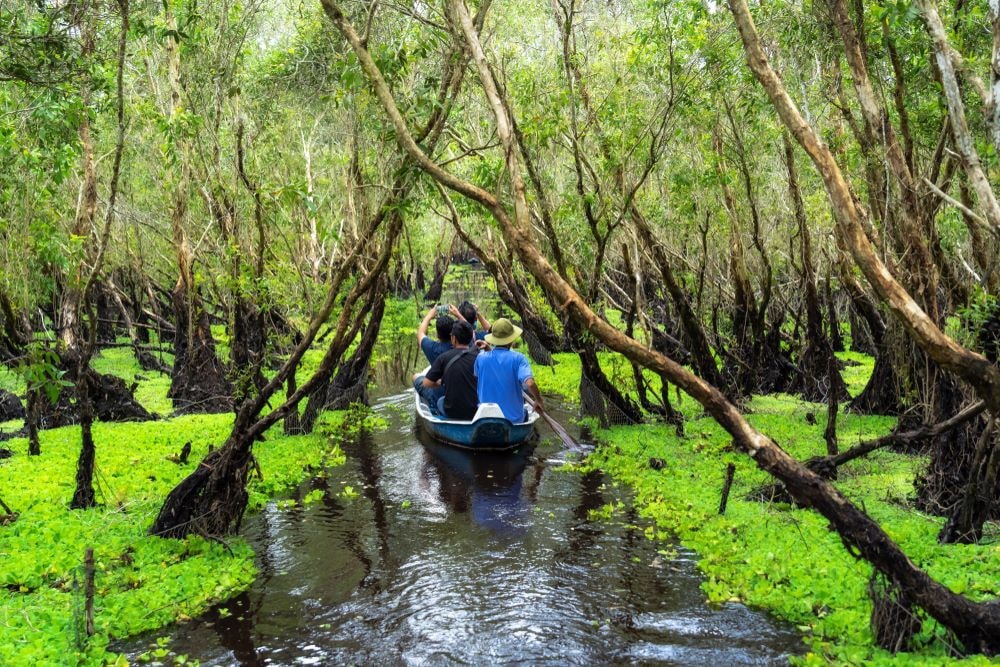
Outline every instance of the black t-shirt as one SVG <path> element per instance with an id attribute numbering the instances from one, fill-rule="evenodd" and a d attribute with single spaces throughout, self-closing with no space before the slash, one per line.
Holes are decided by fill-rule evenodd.
<path id="1" fill-rule="evenodd" d="M 474 372 L 475 359 L 478 350 L 464 348 L 449 350 L 437 357 L 426 375 L 427 379 L 433 382 L 443 378 L 442 384 L 445 392 L 444 407 L 447 416 L 454 419 L 467 420 L 472 419 L 478 407 L 477 379 Z M 448 366 L 449 362 L 457 357 L 458 358 Z"/>

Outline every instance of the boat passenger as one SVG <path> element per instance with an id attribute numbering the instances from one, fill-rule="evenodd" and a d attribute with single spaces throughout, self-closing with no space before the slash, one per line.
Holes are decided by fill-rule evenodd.
<path id="1" fill-rule="evenodd" d="M 478 380 L 477 387 L 479 403 L 497 403 L 506 418 L 514 424 L 526 421 L 526 414 L 523 395 L 525 391 L 530 395 L 536 410 L 544 410 L 543 400 L 534 379 L 530 364 L 524 355 L 510 348 L 524 331 L 505 318 L 500 318 L 493 323 L 492 329 L 483 342 L 477 344 L 481 349 L 475 361 L 474 370 Z"/>
<path id="2" fill-rule="evenodd" d="M 456 310 L 457 315 L 472 325 L 475 330 L 475 340 L 484 340 L 491 328 L 491 324 L 485 317 L 475 304 L 465 300 L 460 304 Z M 481 328 L 476 328 L 477 321 Z"/>
<path id="3" fill-rule="evenodd" d="M 418 344 L 431 365 L 442 354 L 452 349 L 451 341 L 451 329 L 456 321 L 443 312 L 449 307 L 436 304 L 430 308 L 418 327 L 417 334 Z M 435 406 L 438 400 L 443 394 L 443 389 L 439 388 L 422 392 L 424 374 L 418 373 L 413 376 L 413 386 L 431 406 Z M 438 340 L 432 340 L 427 331 L 431 320 L 437 314 L 435 327 Z"/>
<path id="4" fill-rule="evenodd" d="M 470 346 L 473 340 L 473 326 L 464 320 L 459 320 L 453 326 L 451 336 L 452 349 L 440 355 L 432 365 L 422 382 L 422 391 L 443 387 L 444 395 L 438 398 L 436 404 L 430 404 L 439 415 L 455 420 L 471 420 L 475 415 L 478 407 L 477 382 L 474 372 L 475 359 L 478 351 Z"/>
<path id="5" fill-rule="evenodd" d="M 433 305 L 421 322 L 416 333 L 418 344 L 425 355 L 429 363 L 433 364 L 437 356 L 453 348 L 450 342 L 451 330 L 455 320 L 441 310 L 448 308 L 453 308 L 453 306 L 446 307 L 439 305 Z M 427 333 L 431 319 L 437 314 L 435 327 L 438 340 L 432 340 Z"/>

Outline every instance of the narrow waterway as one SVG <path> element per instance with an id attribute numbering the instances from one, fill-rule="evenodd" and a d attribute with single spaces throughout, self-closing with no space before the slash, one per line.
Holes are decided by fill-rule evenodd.
<path id="1" fill-rule="evenodd" d="M 284 510 L 273 505 L 247 520 L 245 532 L 257 552 L 260 575 L 252 589 L 196 620 L 170 629 L 172 649 L 206 665 L 341 664 L 676 664 L 680 665 L 785 664 L 788 654 L 804 648 L 794 631 L 740 605 L 708 606 L 704 600 L 693 554 L 644 538 L 642 522 L 629 512 L 627 498 L 600 474 L 560 470 L 558 444 L 546 439 L 513 455 L 473 455 L 427 440 L 414 425 L 411 392 L 378 398 L 374 408 L 389 421 L 389 427 L 346 447 L 347 463 L 302 486 L 298 495 L 322 488 L 322 502 Z M 594 518 L 590 512 L 616 500 L 625 508 L 608 519 Z M 124 647 L 132 658 L 150 648 L 147 636 Z"/>

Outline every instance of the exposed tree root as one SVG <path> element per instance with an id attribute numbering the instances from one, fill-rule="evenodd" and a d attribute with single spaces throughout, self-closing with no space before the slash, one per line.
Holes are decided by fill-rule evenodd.
<path id="1" fill-rule="evenodd" d="M 909 650 L 912 639 L 921 628 L 922 620 L 918 615 L 911 599 L 895 583 L 874 571 L 869 579 L 868 592 L 873 605 L 871 620 L 871 627 L 876 644 L 886 650 L 894 653 Z"/>
<path id="2" fill-rule="evenodd" d="M 245 487 L 250 469 L 250 443 L 234 433 L 222 448 L 210 453 L 200 462 L 199 467 L 170 492 L 149 532 L 157 536 L 180 538 L 192 533 L 207 536 L 221 536 L 238 529 L 247 505 L 248 495 Z"/>
<path id="3" fill-rule="evenodd" d="M 208 317 L 199 298 L 190 296 L 179 283 L 173 295 L 177 334 L 175 338 L 175 357 L 171 385 L 168 395 L 173 401 L 175 410 L 178 414 L 227 412 L 233 409 L 233 391 L 222 364 L 215 351 L 215 343 L 211 333 Z"/>
<path id="4" fill-rule="evenodd" d="M 155 418 L 134 397 L 134 387 L 128 387 L 122 379 L 115 376 L 100 374 L 88 368 L 88 379 L 94 416 L 97 420 L 106 422 L 147 421 Z M 37 401 L 38 416 L 37 423 L 39 429 L 46 429 L 79 423 L 79 418 L 74 405 L 76 401 L 76 373 L 75 364 L 71 364 L 64 377 L 68 381 L 73 382 L 74 386 L 65 387 L 54 405 L 42 395 Z"/>
<path id="5" fill-rule="evenodd" d="M 25 410 L 19 398 L 10 392 L 0 389 L 0 422 L 23 419 L 25 418 Z"/>

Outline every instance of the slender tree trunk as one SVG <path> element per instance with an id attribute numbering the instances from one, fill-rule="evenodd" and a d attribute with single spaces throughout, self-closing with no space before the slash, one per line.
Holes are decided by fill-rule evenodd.
<path id="1" fill-rule="evenodd" d="M 70 509 L 85 509 L 96 505 L 93 481 L 96 452 L 92 429 L 94 414 L 90 393 L 89 380 L 88 376 L 85 372 L 76 383 L 76 391 L 81 434 L 81 449 L 77 464 L 76 479 L 76 488 L 70 505 Z"/>
<path id="2" fill-rule="evenodd" d="M 601 339 L 606 345 L 642 365 L 666 374 L 683 390 L 701 403 L 732 436 L 739 448 L 753 458 L 759 466 L 784 482 L 797 500 L 808 503 L 828 518 L 845 541 L 910 594 L 916 603 L 957 634 L 967 650 L 994 651 L 1000 649 L 1000 604 L 975 603 L 943 587 L 914 565 L 877 524 L 830 485 L 789 456 L 777 444 L 754 429 L 731 403 L 717 390 L 676 363 L 629 338 L 597 316 L 581 298 L 554 270 L 533 242 L 528 206 L 513 141 L 510 122 L 479 40 L 478 31 L 461 0 L 454 0 L 451 6 L 469 46 L 494 117 L 499 138 L 503 144 L 514 201 L 514 216 L 510 217 L 507 207 L 490 193 L 446 171 L 428 157 L 413 138 L 378 67 L 335 0 L 321 0 L 326 13 L 349 42 L 395 130 L 397 141 L 421 168 L 441 184 L 485 206 L 499 224 L 526 267 L 553 296 L 564 303 L 568 315 Z M 752 62 L 766 62 L 747 8 L 740 0 L 730 1 Z M 797 128 L 802 134 L 812 130 L 800 117 Z"/>
<path id="3" fill-rule="evenodd" d="M 979 206 L 994 233 L 1000 235 L 1000 205 L 984 172 L 983 167 L 966 119 L 964 103 L 952 59 L 954 51 L 950 44 L 934 0 L 917 0 L 916 4 L 920 8 L 934 47 L 935 60 L 943 89 L 955 147 L 961 159 L 970 183 L 977 196 Z"/>
<path id="4" fill-rule="evenodd" d="M 34 456 L 41 455 L 39 435 L 39 401 L 42 400 L 38 390 L 29 388 L 26 395 L 26 416 L 25 423 L 28 433 L 29 445 L 28 454 Z"/>
<path id="5" fill-rule="evenodd" d="M 802 269 L 802 279 L 806 316 L 806 336 L 805 347 L 799 358 L 799 368 L 801 373 L 792 385 L 792 390 L 800 394 L 808 401 L 829 401 L 831 391 L 836 401 L 847 396 L 846 387 L 837 368 L 833 349 L 824 331 L 821 307 L 816 286 L 816 275 L 813 261 L 810 234 L 807 224 L 805 210 L 798 183 L 793 145 L 785 132 L 783 139 L 789 191 L 798 228 Z"/>
<path id="6" fill-rule="evenodd" d="M 215 413 L 232 410 L 232 389 L 221 362 L 217 356 L 208 318 L 195 279 L 193 253 L 186 229 L 186 221 L 190 182 L 186 139 L 178 137 L 176 147 L 178 166 L 172 194 L 171 223 L 172 237 L 178 269 L 178 278 L 172 293 L 172 302 L 176 324 L 174 365 L 169 396 L 172 400 L 178 413 L 200 412 Z M 175 120 L 183 111 L 180 48 L 177 39 L 177 19 L 167 4 L 165 19 L 169 31 L 166 39 L 170 90 L 170 117 Z"/>
<path id="7" fill-rule="evenodd" d="M 829 269 L 825 275 L 824 285 L 825 299 L 827 307 L 830 333 L 830 345 L 834 352 L 843 352 L 845 348 L 840 327 L 840 321 L 837 312 L 837 307 L 830 274 Z"/>

